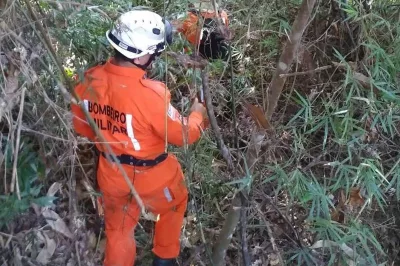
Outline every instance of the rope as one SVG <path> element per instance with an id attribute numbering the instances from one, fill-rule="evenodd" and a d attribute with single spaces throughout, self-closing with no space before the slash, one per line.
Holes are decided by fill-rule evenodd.
<path id="1" fill-rule="evenodd" d="M 164 152 L 167 153 L 168 153 L 168 110 L 169 106 L 167 98 L 168 82 L 168 58 L 166 52 L 165 54 L 165 88 L 166 86 L 165 93 L 164 98 L 165 98 L 164 102 L 165 108 L 165 143 Z M 166 0 L 164 0 L 163 3 L 163 13 L 164 21 L 166 21 Z M 166 33 L 164 36 L 165 39 L 164 42 L 167 43 L 166 37 L 167 39 Z"/>

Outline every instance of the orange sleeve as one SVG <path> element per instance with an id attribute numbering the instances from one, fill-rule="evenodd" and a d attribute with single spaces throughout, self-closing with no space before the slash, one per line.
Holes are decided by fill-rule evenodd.
<path id="1" fill-rule="evenodd" d="M 168 105 L 167 116 L 166 113 L 165 103 L 160 96 L 159 103 L 153 103 L 153 109 L 152 116 L 149 120 L 154 131 L 164 140 L 166 139 L 169 143 L 178 146 L 183 146 L 185 143 L 184 139 L 187 139 L 186 143 L 191 144 L 195 142 L 200 138 L 201 134 L 201 130 L 203 127 L 203 117 L 201 113 L 197 112 L 193 112 L 187 117 L 183 117 L 169 102 Z"/>
<path id="2" fill-rule="evenodd" d="M 202 30 L 201 25 L 197 25 L 198 23 L 198 16 L 192 13 L 193 12 L 188 12 L 187 16 L 184 20 L 182 24 L 177 27 L 177 31 L 183 34 L 190 44 L 194 45 L 198 44 L 201 40 L 200 41 L 201 32 Z M 201 16 L 205 19 L 209 18 L 214 19 L 217 17 L 215 11 L 213 10 L 208 10 L 210 11 L 201 12 Z M 230 26 L 229 25 L 229 21 L 227 12 L 223 10 L 219 15 L 222 19 L 225 24 L 226 27 Z"/>
<path id="3" fill-rule="evenodd" d="M 201 28 L 197 26 L 198 21 L 198 17 L 190 12 L 189 12 L 187 16 L 183 22 L 181 27 L 178 28 L 178 32 L 181 32 L 187 40 L 187 41 L 193 45 L 196 45 L 196 40 L 198 44 L 199 40 L 200 41 L 199 39 Z"/>
<path id="4" fill-rule="evenodd" d="M 95 134 L 95 133 L 86 120 L 86 116 L 81 108 L 81 106 L 73 103 L 71 103 L 71 111 L 73 115 L 73 119 L 72 120 L 74 128 L 77 134 L 81 135 L 88 138 L 90 140 L 94 140 L 96 135 Z M 83 92 L 85 88 L 82 84 L 78 84 L 75 88 L 76 93 L 81 97 Z"/>

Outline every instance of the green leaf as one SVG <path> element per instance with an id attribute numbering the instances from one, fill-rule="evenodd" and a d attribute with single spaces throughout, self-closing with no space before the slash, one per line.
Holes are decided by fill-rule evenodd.
<path id="1" fill-rule="evenodd" d="M 32 202 L 37 204 L 38 205 L 42 207 L 52 206 L 54 204 L 53 201 L 58 198 L 57 197 L 51 196 L 47 196 L 43 197 L 40 197 L 33 200 L 32 201 Z"/>

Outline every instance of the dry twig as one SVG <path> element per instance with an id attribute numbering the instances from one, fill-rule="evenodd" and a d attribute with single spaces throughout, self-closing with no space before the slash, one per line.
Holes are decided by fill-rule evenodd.
<path id="1" fill-rule="evenodd" d="M 280 74 L 280 78 L 284 78 L 289 77 L 303 75 L 314 74 L 312 73 L 318 72 L 329 69 L 333 67 L 332 65 L 328 65 L 326 66 L 318 67 L 318 68 L 307 71 L 291 73 L 284 74 Z"/>
<path id="2" fill-rule="evenodd" d="M 212 103 L 212 98 L 209 87 L 209 80 L 208 73 L 205 69 L 201 73 L 203 89 L 204 93 L 205 104 L 206 104 L 208 116 L 210 123 L 212 129 L 216 137 L 217 143 L 219 148 L 224 159 L 227 163 L 229 169 L 233 169 L 233 162 L 228 148 L 225 144 L 219 127 L 214 113 L 214 109 Z"/>
<path id="3" fill-rule="evenodd" d="M 274 251 L 276 257 L 278 258 L 279 262 L 273 265 L 279 266 L 277 265 L 284 265 L 282 256 L 281 255 L 277 247 L 274 236 L 272 231 L 271 226 L 269 222 L 264 216 L 263 212 L 261 211 L 260 207 L 256 202 L 256 208 L 267 229 L 268 234 L 270 238 L 270 242 Z"/>
<path id="4" fill-rule="evenodd" d="M 12 192 L 14 192 L 14 186 L 16 189 L 16 191 L 18 199 L 21 200 L 21 198 L 18 179 L 17 175 L 18 159 L 20 140 L 21 131 L 22 117 L 24 108 L 24 104 L 25 92 L 26 88 L 24 87 L 22 88 L 21 99 L 20 108 L 18 116 L 18 125 L 16 142 L 15 147 L 14 160 L 13 165 L 12 178 L 10 190 Z"/>
<path id="5" fill-rule="evenodd" d="M 248 197 L 248 193 L 246 193 L 246 196 L 244 191 L 241 191 L 240 196 L 241 203 L 240 214 L 240 233 L 242 249 L 242 254 L 243 258 L 244 266 L 249 266 L 251 265 L 251 261 L 250 254 L 248 249 L 247 236 L 246 229 L 247 231 L 247 213 L 249 202 Z"/>

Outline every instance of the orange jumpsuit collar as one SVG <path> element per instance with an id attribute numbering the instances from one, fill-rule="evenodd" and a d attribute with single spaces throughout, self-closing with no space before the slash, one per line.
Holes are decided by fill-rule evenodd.
<path id="1" fill-rule="evenodd" d="M 133 68 L 119 66 L 112 63 L 113 59 L 114 58 L 110 58 L 106 63 L 104 67 L 107 72 L 110 73 L 120 76 L 124 76 L 129 77 L 135 79 L 142 79 L 145 77 L 146 73 L 145 71 L 137 67 L 131 67 Z"/>

